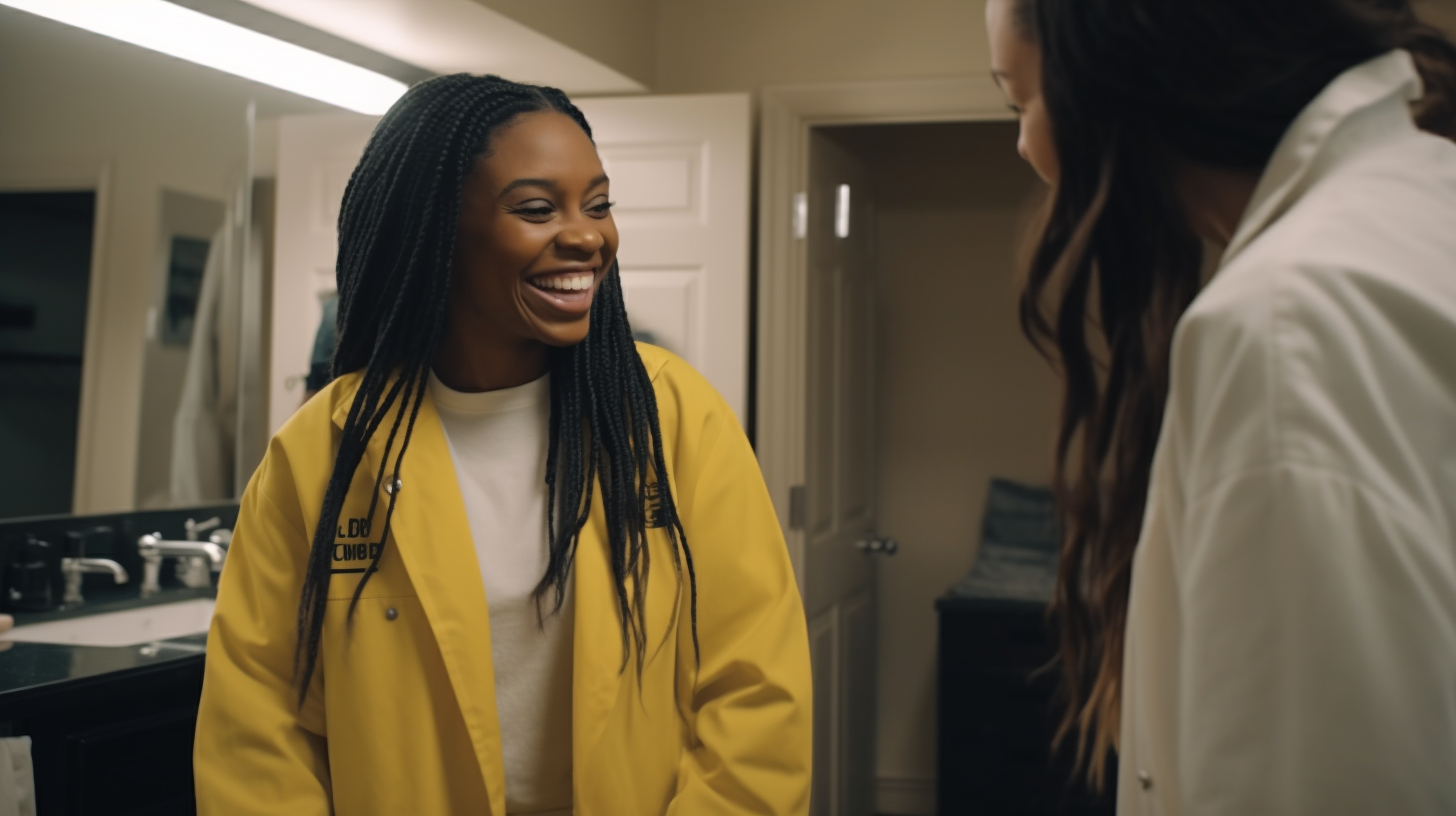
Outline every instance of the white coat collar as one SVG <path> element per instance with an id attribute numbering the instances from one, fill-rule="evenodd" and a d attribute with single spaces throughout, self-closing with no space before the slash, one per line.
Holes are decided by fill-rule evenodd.
<path id="1" fill-rule="evenodd" d="M 1402 104 L 1391 106 L 1388 115 L 1395 126 L 1413 128 L 1407 104 L 1422 97 L 1422 83 L 1409 52 L 1397 49 L 1349 69 L 1329 84 L 1296 118 L 1285 133 L 1263 173 L 1236 232 L 1225 251 L 1220 266 L 1224 266 L 1289 209 L 1322 174 L 1319 170 L 1325 159 L 1337 159 L 1357 151 L 1370 137 L 1368 130 L 1341 127 L 1359 112 L 1396 99 Z"/>

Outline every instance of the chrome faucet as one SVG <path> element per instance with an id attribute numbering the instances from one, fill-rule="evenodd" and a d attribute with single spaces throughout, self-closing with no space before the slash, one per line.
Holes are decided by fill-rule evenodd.
<path id="1" fill-rule="evenodd" d="M 176 578 L 186 587 L 197 588 L 211 586 L 211 579 L 209 565 L 206 557 L 199 555 L 178 556 L 175 571 Z M 190 518 L 184 521 L 185 540 L 191 542 L 200 540 L 198 534 L 221 527 L 222 521 L 220 517 L 215 516 L 200 522 Z M 225 528 L 215 530 L 208 540 L 224 548 L 230 543 L 231 531 Z"/>
<path id="2" fill-rule="evenodd" d="M 80 604 L 84 602 L 81 590 L 82 576 L 87 573 L 110 573 L 117 585 L 129 581 L 128 573 L 122 565 L 112 559 L 79 557 L 66 557 L 61 559 L 61 568 L 65 581 L 65 588 L 62 602 L 66 605 Z"/>
<path id="3" fill-rule="evenodd" d="M 187 541 L 197 541 L 199 533 L 215 528 L 220 527 L 222 522 L 220 517 L 215 516 L 202 522 L 198 522 L 191 518 L 186 519 L 184 523 L 185 536 Z"/>
<path id="4" fill-rule="evenodd" d="M 217 541 L 171 541 L 163 539 L 159 532 L 140 536 L 137 544 L 139 554 L 143 561 L 144 572 L 140 597 L 149 597 L 160 591 L 159 579 L 161 562 L 164 557 L 186 558 L 197 558 L 201 563 L 210 566 L 210 572 L 221 572 L 227 551 Z M 216 532 L 212 538 L 222 538 Z M 184 583 L 193 584 L 184 579 Z"/>

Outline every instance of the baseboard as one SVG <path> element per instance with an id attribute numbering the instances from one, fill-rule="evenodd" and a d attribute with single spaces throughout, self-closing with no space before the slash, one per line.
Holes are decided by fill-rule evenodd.
<path id="1" fill-rule="evenodd" d="M 875 812 L 881 816 L 936 816 L 936 787 L 934 778 L 901 778 L 879 777 L 876 781 L 876 805 Z"/>

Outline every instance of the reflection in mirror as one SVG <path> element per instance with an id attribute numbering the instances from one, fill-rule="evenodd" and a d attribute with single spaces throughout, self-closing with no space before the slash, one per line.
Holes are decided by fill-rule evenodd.
<path id="1" fill-rule="evenodd" d="M 165 190 L 161 191 L 157 261 L 151 304 L 147 312 L 141 395 L 141 419 L 138 432 L 139 449 L 147 454 L 137 458 L 136 506 L 145 509 L 233 497 L 230 425 L 236 427 L 236 387 L 223 387 L 236 382 L 236 293 L 239 276 L 225 263 L 224 204 L 219 200 Z M 198 303 L 204 290 L 208 295 L 206 303 Z"/>
<path id="2" fill-rule="evenodd" d="M 193 505 L 237 497 L 263 451 L 267 400 L 264 364 L 273 189 L 270 159 L 254 149 L 255 133 L 275 131 L 279 116 L 339 111 L 333 106 L 0 5 L 0 272 L 0 454 L 8 463 L 0 479 L 0 517 Z M 34 242 L 53 237 L 51 249 Z"/>
<path id="3" fill-rule="evenodd" d="M 0 192 L 0 384 L 0 450 L 10 465 L 0 469 L 0 517 L 68 512 L 71 507 L 75 465 L 76 428 L 80 409 L 82 356 L 91 266 L 91 243 L 95 210 L 95 191 L 61 191 L 57 192 Z"/>

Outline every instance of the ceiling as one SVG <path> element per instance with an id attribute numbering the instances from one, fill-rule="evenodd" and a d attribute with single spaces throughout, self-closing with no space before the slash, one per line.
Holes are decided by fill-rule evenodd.
<path id="1" fill-rule="evenodd" d="M 513 80 L 552 85 L 572 94 L 625 94 L 646 92 L 645 86 L 589 57 L 472 0 L 247 0 L 250 4 L 435 73 L 495 73 Z"/>

